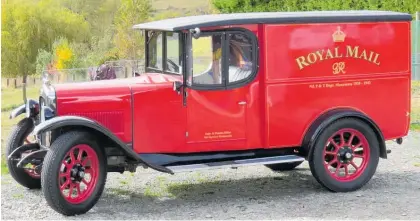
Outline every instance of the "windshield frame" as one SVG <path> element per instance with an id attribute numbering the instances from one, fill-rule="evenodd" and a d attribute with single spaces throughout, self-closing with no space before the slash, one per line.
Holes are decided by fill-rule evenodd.
<path id="1" fill-rule="evenodd" d="M 145 52 L 145 71 L 148 72 L 167 74 L 172 75 L 183 76 L 185 63 L 184 52 L 185 45 L 184 42 L 185 37 L 183 32 L 178 31 L 174 31 L 168 32 L 170 31 L 154 30 L 145 30 L 144 46 Z M 170 33 L 178 34 L 178 61 L 179 72 L 174 72 L 167 70 L 167 59 L 168 61 L 167 55 L 168 51 L 167 44 L 167 34 Z M 161 53 L 162 55 L 162 61 L 161 65 L 162 69 L 149 66 L 150 55 L 149 52 L 149 46 L 151 38 L 158 36 L 160 33 L 162 37 L 161 47 L 162 51 Z M 157 43 L 157 48 L 159 45 Z"/>

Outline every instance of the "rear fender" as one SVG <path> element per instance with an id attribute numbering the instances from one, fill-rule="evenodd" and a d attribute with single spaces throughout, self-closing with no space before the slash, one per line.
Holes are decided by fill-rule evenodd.
<path id="1" fill-rule="evenodd" d="M 301 147 L 300 153 L 308 160 L 311 152 L 313 148 L 314 144 L 319 136 L 325 128 L 333 122 L 337 120 L 342 118 L 346 118 L 350 117 L 355 118 L 362 120 L 366 123 L 372 128 L 376 135 L 378 139 L 380 152 L 380 158 L 387 159 L 387 154 L 385 141 L 383 135 L 381 131 L 374 121 L 364 114 L 358 111 L 352 109 L 346 108 L 339 108 L 341 109 L 336 109 L 329 111 L 325 113 L 319 117 L 313 122 L 309 128 L 306 133 L 303 141 Z"/>
<path id="2" fill-rule="evenodd" d="M 43 122 L 34 127 L 32 134 L 38 136 L 46 132 L 70 126 L 75 127 L 80 127 L 89 129 L 102 134 L 114 142 L 115 142 L 117 148 L 123 151 L 127 157 L 138 162 L 143 164 L 158 171 L 164 172 L 168 173 L 173 174 L 173 172 L 165 167 L 160 166 L 152 164 L 148 162 L 143 159 L 136 153 L 125 143 L 122 141 L 110 131 L 106 128 L 97 122 L 87 118 L 76 116 L 59 116 Z"/>

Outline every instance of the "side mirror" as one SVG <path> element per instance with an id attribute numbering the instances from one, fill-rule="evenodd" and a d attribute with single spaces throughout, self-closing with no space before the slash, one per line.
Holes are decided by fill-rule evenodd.
<path id="1" fill-rule="evenodd" d="M 195 39 L 198 39 L 200 36 L 201 30 L 198 28 L 194 28 L 196 29 L 190 29 L 190 31 L 192 35 Z"/>
<path id="2" fill-rule="evenodd" d="M 176 81 L 174 81 L 173 84 L 173 90 L 176 91 L 179 95 L 182 86 L 182 82 Z"/>

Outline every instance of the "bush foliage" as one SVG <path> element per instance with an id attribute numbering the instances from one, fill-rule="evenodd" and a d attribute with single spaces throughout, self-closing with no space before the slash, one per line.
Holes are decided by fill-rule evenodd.
<path id="1" fill-rule="evenodd" d="M 417 0 L 213 0 L 213 4 L 219 11 L 223 13 L 246 12 L 280 11 L 293 11 L 336 10 L 387 10 L 405 12 L 413 14 L 417 11 L 420 11 L 420 2 Z"/>

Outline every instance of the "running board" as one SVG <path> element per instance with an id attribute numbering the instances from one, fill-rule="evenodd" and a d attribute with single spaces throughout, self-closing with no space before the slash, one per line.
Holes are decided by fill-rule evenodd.
<path id="1" fill-rule="evenodd" d="M 266 157 L 249 159 L 237 160 L 227 161 L 196 164 L 185 165 L 173 166 L 166 167 L 175 173 L 178 172 L 183 172 L 201 170 L 213 169 L 224 168 L 235 168 L 240 166 L 259 165 L 263 165 L 283 163 L 299 162 L 303 162 L 305 159 L 302 157 L 294 155 L 283 155 L 285 156 Z"/>

